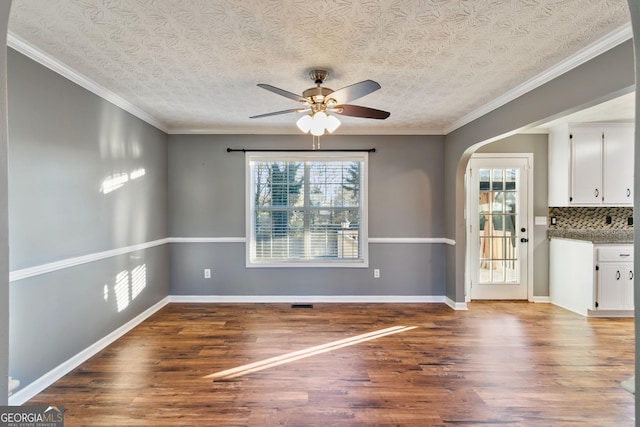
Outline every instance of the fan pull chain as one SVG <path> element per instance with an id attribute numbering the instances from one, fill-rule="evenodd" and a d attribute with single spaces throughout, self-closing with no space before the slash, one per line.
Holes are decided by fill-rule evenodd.
<path id="1" fill-rule="evenodd" d="M 312 135 L 312 150 L 319 150 L 320 148 L 320 136 L 318 136 Z"/>

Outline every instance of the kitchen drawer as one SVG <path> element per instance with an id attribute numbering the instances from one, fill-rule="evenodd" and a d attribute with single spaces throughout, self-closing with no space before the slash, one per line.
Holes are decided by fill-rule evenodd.
<path id="1" fill-rule="evenodd" d="M 634 252 L 632 244 L 627 246 L 597 247 L 597 260 L 600 262 L 629 262 L 633 261 Z"/>

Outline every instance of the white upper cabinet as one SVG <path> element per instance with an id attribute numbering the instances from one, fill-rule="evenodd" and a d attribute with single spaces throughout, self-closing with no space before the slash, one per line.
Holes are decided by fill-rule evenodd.
<path id="1" fill-rule="evenodd" d="M 569 128 L 567 124 L 561 124 L 552 128 L 549 133 L 548 146 L 548 206 L 553 207 L 565 207 L 569 206 L 569 198 L 571 191 L 570 187 L 571 177 L 571 150 L 569 134 Z"/>
<path id="2" fill-rule="evenodd" d="M 570 205 L 598 205 L 602 203 L 603 191 L 602 185 L 603 153 L 602 131 L 598 128 L 584 127 L 570 128 L 571 155 L 571 182 Z"/>
<path id="3" fill-rule="evenodd" d="M 604 196 L 603 203 L 607 205 L 633 205 L 634 165 L 634 131 L 633 127 L 628 126 L 626 127 L 612 127 L 607 129 L 604 134 L 603 188 Z"/>
<path id="4" fill-rule="evenodd" d="M 591 123 L 575 125 L 562 124 L 551 129 L 549 136 L 549 186 L 548 193 L 550 206 L 633 206 L 634 136 L 634 124 Z"/>

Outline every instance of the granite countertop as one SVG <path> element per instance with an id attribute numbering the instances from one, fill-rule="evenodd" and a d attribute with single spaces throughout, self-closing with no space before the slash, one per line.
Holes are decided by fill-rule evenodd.
<path id="1" fill-rule="evenodd" d="M 558 238 L 588 241 L 595 243 L 633 243 L 634 239 L 633 234 L 633 229 L 547 229 L 547 238 Z"/>

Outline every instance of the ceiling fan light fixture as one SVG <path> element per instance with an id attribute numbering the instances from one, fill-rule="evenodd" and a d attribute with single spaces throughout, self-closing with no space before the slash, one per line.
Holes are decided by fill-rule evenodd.
<path id="1" fill-rule="evenodd" d="M 304 133 L 311 133 L 315 136 L 322 136 L 325 132 L 332 133 L 342 124 L 339 119 L 327 112 L 348 116 L 373 119 L 387 119 L 391 113 L 373 108 L 347 104 L 352 100 L 360 98 L 381 88 L 379 84 L 372 80 L 366 80 L 342 88 L 335 91 L 322 85 L 329 73 L 327 70 L 315 69 L 309 72 L 309 76 L 316 85 L 303 91 L 302 96 L 267 84 L 258 83 L 259 87 L 303 104 L 304 108 L 291 109 L 253 116 L 249 118 L 260 118 L 289 113 L 311 112 L 299 118 L 296 123 L 297 127 Z"/>

